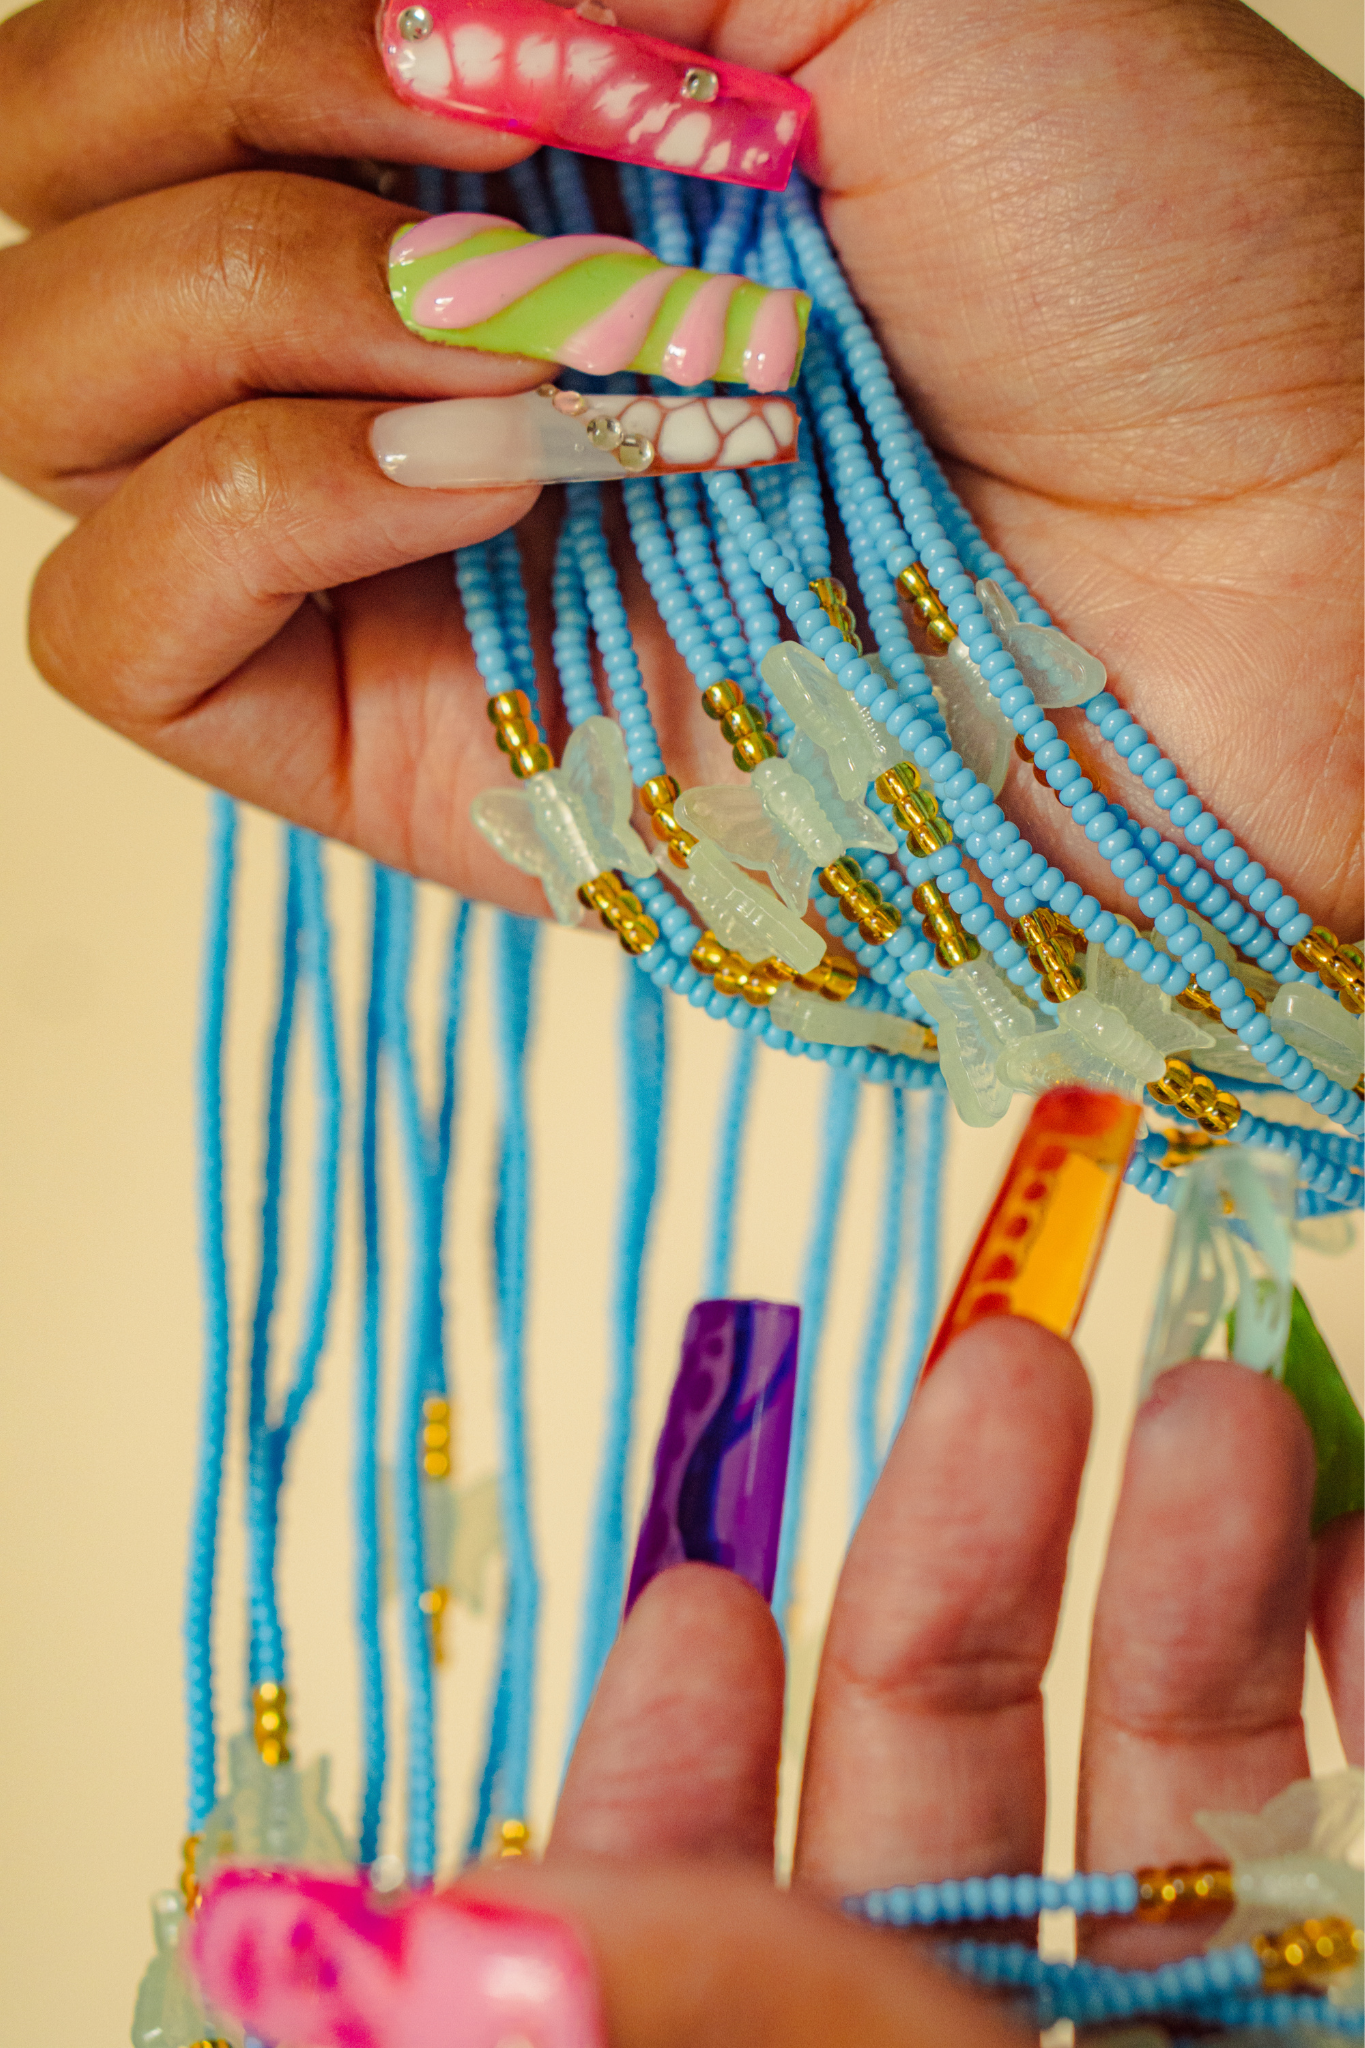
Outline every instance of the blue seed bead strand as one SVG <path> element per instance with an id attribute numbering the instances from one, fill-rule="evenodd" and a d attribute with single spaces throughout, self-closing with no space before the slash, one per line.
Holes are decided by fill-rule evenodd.
<path id="1" fill-rule="evenodd" d="M 757 211 L 757 195 L 752 188 L 728 185 L 702 248 L 700 267 L 708 272 L 724 274 L 737 272 L 754 234 Z"/>
<path id="2" fill-rule="evenodd" d="M 1139 1899 L 1138 1881 L 1132 1873 L 1080 1873 L 1063 1879 L 1028 1874 L 996 1876 L 889 1888 L 846 1898 L 843 1902 L 845 1912 L 874 1924 L 902 1927 L 924 1927 L 967 1921 L 1005 1920 L 1032 1917 L 1042 1911 L 1069 1908 L 1086 1915 L 1126 1915 L 1135 1912 Z"/>
<path id="3" fill-rule="evenodd" d="M 650 230 L 647 244 L 664 263 L 692 267 L 696 261 L 693 233 L 683 201 L 680 181 L 673 173 L 647 168 L 642 175 L 648 202 Z"/>
<path id="4" fill-rule="evenodd" d="M 577 508 L 571 526 L 587 612 L 591 621 L 614 710 L 624 736 L 632 777 L 637 786 L 665 772 L 624 603 L 601 523 L 601 494 L 593 491 L 591 518 Z"/>
<path id="5" fill-rule="evenodd" d="M 518 554 L 514 587 L 507 562 L 495 562 L 491 543 L 484 542 L 454 551 L 454 572 L 477 665 L 490 697 L 522 688 L 530 701 L 534 718 L 541 723 L 533 661 L 528 665 L 522 658 L 521 641 L 530 652 L 529 625 Z M 508 619 L 512 630 L 511 644 L 504 630 L 504 618 Z"/>
<path id="6" fill-rule="evenodd" d="M 1360 1208 L 1365 1200 L 1365 1182 L 1358 1171 L 1323 1157 L 1297 1142 L 1304 1134 L 1300 1127 L 1275 1124 L 1251 1116 L 1246 1110 L 1229 1136 L 1232 1140 L 1287 1154 L 1298 1175 L 1298 1215 L 1305 1216 Z M 1168 1144 L 1167 1133 L 1152 1131 L 1141 1138 L 1129 1171 L 1129 1184 L 1141 1187 L 1146 1177 L 1140 1169 L 1144 1165 L 1159 1172 Z M 1172 1184 L 1172 1200 L 1175 1192 L 1173 1173 L 1165 1176 Z M 1244 1137 L 1242 1131 L 1244 1122 L 1252 1127 Z"/>
<path id="7" fill-rule="evenodd" d="M 1312 919 L 1236 842 L 1232 833 L 1193 795 L 1145 732 L 1106 690 L 1083 706 L 1089 723 L 1141 781 L 1192 849 L 1214 869 L 1207 893 L 1194 905 L 1247 956 L 1283 982 L 1308 978 L 1290 959 L 1290 948 L 1300 942 L 1312 928 Z M 1214 879 L 1248 900 L 1245 910 L 1224 887 L 1214 890 Z"/>
<path id="8" fill-rule="evenodd" d="M 1214 998 L 1225 1020 L 1275 1082 L 1352 1131 L 1365 1127 L 1365 1104 L 1292 1050 L 1253 1007 L 1242 984 L 1214 954 L 1160 878 L 1137 831 L 1130 831 L 1098 793 L 1088 790 L 1072 809 L 1123 888 L 1154 921 L 1175 957 L 1165 958 L 1149 939 L 1137 938 L 1087 896 L 1069 910 L 1057 903 L 1082 931 L 1168 994 L 1179 994 L 1192 977 Z M 882 363 L 883 389 L 868 365 L 881 362 L 880 353 L 807 207 L 802 220 L 798 200 L 789 199 L 787 218 L 811 294 L 827 308 L 847 345 L 846 357 L 881 452 L 888 482 L 906 519 L 911 546 L 940 593 L 948 589 L 961 565 L 934 510 L 933 496 L 920 485 L 910 438 L 897 436 L 892 422 L 905 416 Z M 945 597 L 945 606 L 1004 711 L 1032 752 L 1059 738 L 985 620 L 973 591 Z M 887 549 L 887 565 L 894 575 L 912 558 L 894 541 Z M 1017 890 L 1004 901 L 1009 917 L 1025 914 L 1026 890 Z M 1054 902 L 1076 885 L 1056 886 Z M 1070 758 L 1064 742 L 1054 767 Z M 1021 855 L 1012 855 L 1010 866 L 1024 864 Z M 1085 782 L 1078 774 L 1067 791 Z"/>
<path id="9" fill-rule="evenodd" d="M 569 485 L 566 494 L 566 516 L 556 548 L 552 585 L 554 620 L 552 645 L 563 701 L 570 725 L 576 728 L 585 718 L 601 715 L 602 708 L 595 683 L 589 642 L 590 622 L 579 556 L 578 531 L 582 525 L 600 525 L 600 504 L 593 484 Z"/>
<path id="10" fill-rule="evenodd" d="M 941 1958 L 960 1974 L 982 1984 L 1019 1986 L 1034 1991 L 1048 2020 L 1066 2018 L 1093 2023 L 1145 2013 L 1197 2009 L 1209 2000 L 1261 1993 L 1262 1963 L 1250 1943 L 1185 1959 L 1152 1971 L 1120 1970 L 1083 1961 L 1068 1963 L 1046 1961 L 1025 1945 L 963 1941 L 941 1950 Z"/>
<path id="11" fill-rule="evenodd" d="M 521 556 L 515 529 L 507 529 L 489 542 L 489 557 L 496 600 L 509 663 L 518 680 L 518 687 L 532 697 L 536 686 L 535 658 L 530 635 L 530 627 Z"/>
<path id="12" fill-rule="evenodd" d="M 672 535 L 675 566 L 682 572 L 702 618 L 715 641 L 719 658 L 725 663 L 729 677 L 748 694 L 758 686 L 753 663 L 738 615 L 721 581 L 714 558 L 708 526 L 700 508 L 700 496 L 695 476 L 671 476 L 661 480 L 661 495 Z"/>

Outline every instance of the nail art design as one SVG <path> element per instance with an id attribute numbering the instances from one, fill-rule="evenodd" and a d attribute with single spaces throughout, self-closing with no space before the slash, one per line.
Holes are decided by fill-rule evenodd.
<path id="1" fill-rule="evenodd" d="M 501 398 L 440 401 L 406 407 L 379 416 L 372 429 L 371 444 L 380 467 L 398 483 L 431 488 L 515 483 L 623 480 L 626 476 L 741 469 L 790 462 L 795 458 L 800 415 L 788 400 L 756 397 L 588 396 L 546 384 L 536 392 Z"/>
<path id="2" fill-rule="evenodd" d="M 787 389 L 799 370 L 811 300 L 803 293 L 662 263 L 641 245 L 615 236 L 591 234 L 541 238 L 492 215 L 456 214 L 435 217 L 400 231 L 389 251 L 389 288 L 405 324 L 428 340 L 557 362 L 597 376 L 629 370 L 692 386 L 713 379 L 746 385 L 763 394 Z"/>
<path id="3" fill-rule="evenodd" d="M 921 1376 L 927 1375 L 956 1336 L 981 1320 L 1006 1315 L 1023 1317 L 1066 1338 L 1072 1335 L 1081 1314 L 1136 1136 L 1141 1113 L 1137 1103 L 1079 1086 L 1057 1087 L 1037 1101 L 926 1356 Z"/>
<path id="4" fill-rule="evenodd" d="M 785 189 L 810 106 L 809 94 L 790 81 L 706 56 L 618 26 L 605 7 L 583 6 L 575 13 L 543 0 L 426 0 L 421 6 L 386 0 L 379 21 L 379 44 L 386 71 L 398 96 L 422 108 L 579 152 L 645 166 L 656 166 L 772 191 Z"/>
<path id="5" fill-rule="evenodd" d="M 382 1907 L 362 1879 L 329 1880 L 298 1871 L 234 1868 L 211 1880 L 195 1918 L 192 1958 L 204 1996 L 262 2040 L 308 2042 L 311 2048 L 507 2048 L 515 2041 L 546 2048 L 605 2048 L 605 2033 L 590 1959 L 572 1929 L 553 1917 L 447 1892 L 412 1896 L 395 1908 Z"/>
<path id="6" fill-rule="evenodd" d="M 653 1487 L 636 1548 L 626 1600 L 627 1613 L 651 1579 L 671 1565 L 692 1559 L 732 1570 L 770 1600 L 776 1570 L 794 1402 L 800 1321 L 798 1307 L 761 1301 L 715 1300 L 695 1304 L 687 1322 L 680 1365 L 656 1451 Z"/>

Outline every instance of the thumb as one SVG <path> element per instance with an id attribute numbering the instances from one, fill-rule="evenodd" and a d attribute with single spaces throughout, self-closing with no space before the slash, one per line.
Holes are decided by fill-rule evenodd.
<path id="1" fill-rule="evenodd" d="M 256 2037 L 307 2041 L 318 2048 L 559 2048 L 844 2048 L 1007 2048 L 1019 2038 L 988 2007 L 881 1931 L 858 1925 L 748 1873 L 682 1865 L 613 1867 L 594 1865 L 479 1873 L 452 1889 L 385 1905 L 358 1879 L 327 1879 L 296 1871 L 226 1870 L 207 1886 L 192 1934 L 192 1959 L 205 1999 Z"/>

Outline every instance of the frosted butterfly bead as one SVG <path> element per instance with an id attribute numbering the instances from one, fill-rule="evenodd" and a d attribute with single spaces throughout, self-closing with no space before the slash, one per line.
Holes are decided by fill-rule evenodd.
<path id="1" fill-rule="evenodd" d="M 1297 1051 L 1303 1054 L 1332 1079 L 1352 1088 L 1365 1068 L 1365 1017 L 1353 1015 L 1324 990 L 1300 983 L 1280 985 L 1268 1012 L 1273 1026 Z"/>
<path id="2" fill-rule="evenodd" d="M 196 1867 L 201 1878 L 218 1862 L 226 1859 L 296 1865 L 319 1869 L 348 1867 L 352 1860 L 346 1839 L 328 1804 L 329 1760 L 321 1755 L 304 1768 L 289 1762 L 266 1766 L 250 1733 L 238 1733 L 229 1744 L 229 1787 L 203 1825 Z"/>
<path id="3" fill-rule="evenodd" d="M 1211 1948 L 1225 1948 L 1311 1917 L 1341 1916 L 1360 1928 L 1365 1910 L 1365 1883 L 1359 1862 L 1365 1775 L 1357 1768 L 1329 1775 L 1298 1781 L 1270 1800 L 1257 1814 L 1197 1812 L 1194 1820 L 1233 1865 L 1236 1902 L 1233 1913 L 1212 1940 Z M 1331 1987 L 1333 2002 L 1360 2003 L 1361 1971 L 1357 1969 Z"/>
<path id="4" fill-rule="evenodd" d="M 610 719 L 595 717 L 584 720 L 569 738 L 561 767 L 531 776 L 517 788 L 485 791 L 474 800 L 471 812 L 476 828 L 510 863 L 540 879 L 553 914 L 561 925 L 579 925 L 586 914 L 578 896 L 579 887 L 616 868 L 637 879 L 653 872 L 654 860 L 629 822 L 633 791 L 623 735 Z"/>
<path id="5" fill-rule="evenodd" d="M 1054 627 L 1041 627 L 1020 621 L 1017 611 L 998 584 L 988 578 L 977 583 L 976 593 L 994 632 L 1012 657 L 1041 709 L 1051 709 L 1083 704 L 1103 691 L 1107 679 L 1104 665 Z"/>
<path id="6" fill-rule="evenodd" d="M 718 845 L 703 837 L 689 852 L 686 869 L 679 869 L 662 853 L 658 862 L 672 884 L 679 888 L 723 946 L 754 964 L 776 956 L 801 973 L 810 973 L 824 956 L 824 944 L 816 933 L 764 886 L 739 868 Z"/>
<path id="7" fill-rule="evenodd" d="M 937 1028 L 940 1066 L 953 1104 L 964 1122 L 978 1129 L 998 1123 L 1012 1099 L 1013 1088 L 1000 1072 L 1002 1055 L 1014 1048 L 1027 1046 L 1040 1036 L 1050 1039 L 1056 1035 L 1051 1027 L 1041 1030 L 1036 1014 L 1013 993 L 999 969 L 983 956 L 954 968 L 947 976 L 920 969 L 907 977 L 908 986 L 922 1008 L 934 1018 Z"/>
<path id="8" fill-rule="evenodd" d="M 211 2039 L 228 2043 L 230 2048 L 244 2048 L 244 2035 L 240 2026 L 217 2017 L 201 1999 L 180 1947 L 187 1918 L 180 1893 L 170 1889 L 154 1893 L 151 1904 L 156 1953 L 144 1973 L 138 1989 L 131 2030 L 132 2048 L 187 2048 L 189 2044 Z"/>
<path id="9" fill-rule="evenodd" d="M 874 1048 L 923 1060 L 928 1054 L 928 1039 L 924 1028 L 897 1014 L 843 1003 L 836 1004 L 801 990 L 783 986 L 773 997 L 767 1011 L 774 1024 L 808 1043 Z"/>
<path id="10" fill-rule="evenodd" d="M 1014 730 L 999 709 L 985 679 L 959 635 L 944 655 L 926 657 L 924 664 L 944 716 L 952 744 L 966 766 L 998 797 L 1007 776 L 1015 736 Z"/>

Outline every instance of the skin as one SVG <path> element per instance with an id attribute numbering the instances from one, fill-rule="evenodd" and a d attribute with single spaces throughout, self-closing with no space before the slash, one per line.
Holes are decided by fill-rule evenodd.
<path id="1" fill-rule="evenodd" d="M 625 22 L 799 77 L 816 101 L 809 160 L 840 256 L 910 398 L 983 524 L 1247 847 L 1344 938 L 1359 933 L 1357 101 L 1232 0 L 620 0 Z M 328 180 L 328 159 L 351 157 L 495 169 L 522 153 L 510 139 L 406 109 L 387 91 L 365 0 L 46 0 L 0 25 L 0 205 L 34 232 L 0 257 L 0 468 L 78 518 L 35 587 L 31 638 L 40 669 L 74 703 L 163 757 L 247 799 L 472 895 L 535 911 L 540 898 L 470 832 L 469 799 L 503 777 L 443 555 L 527 515 L 533 491 L 406 492 L 378 474 L 365 437 L 389 403 L 528 388 L 544 367 L 435 348 L 402 331 L 383 288 L 385 246 L 412 211 Z M 578 1745 L 545 1865 L 494 1880 L 574 1917 L 595 1952 L 614 2048 L 988 2045 L 1014 2038 L 995 2011 L 931 1970 L 903 1942 L 840 1921 L 825 1901 L 886 1880 L 1038 1867 L 1046 1809 L 1041 1694 L 1089 1431 L 1089 1387 L 1071 1348 L 1027 1325 L 995 1324 L 963 1336 L 918 1396 L 848 1556 L 817 1690 L 792 1895 L 770 1885 L 783 1667 L 770 1613 L 726 1574 L 683 1566 L 651 1586 L 622 1632 Z M 1201 1853 L 1193 1807 L 1258 1804 L 1306 1768 L 1298 1704 L 1310 1612 L 1350 1757 L 1360 1761 L 1360 1518 L 1307 1542 L 1312 1447 L 1289 1399 L 1240 1368 L 1205 1362 L 1169 1373 L 1137 1420 L 1098 1607 L 1084 1745 L 1079 1868 Z M 683 782 L 713 778 L 724 757 L 623 553 L 620 562 L 667 760 Z M 1027 776 L 1006 797 L 1028 835 L 1111 903 L 1113 883 Z M 549 514 L 527 526 L 532 589 L 541 587 Z M 1094 758 L 1075 713 L 1060 720 L 1088 769 Z"/>

